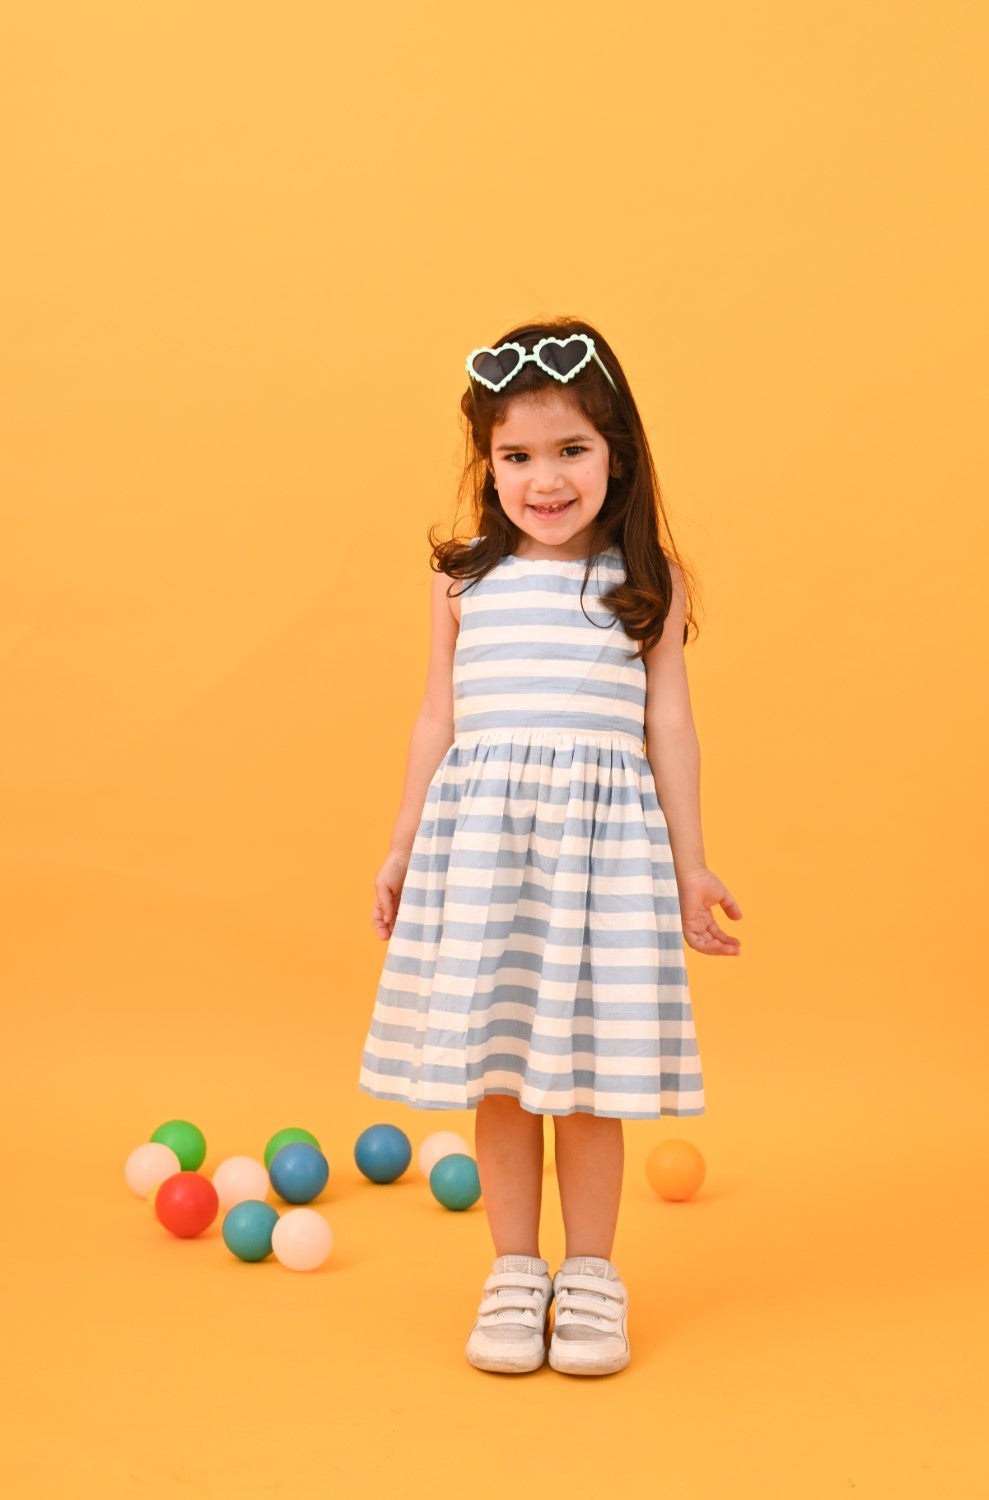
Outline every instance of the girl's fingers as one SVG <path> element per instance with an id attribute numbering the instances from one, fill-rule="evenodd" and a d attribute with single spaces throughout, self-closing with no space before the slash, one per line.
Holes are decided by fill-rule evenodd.
<path id="1" fill-rule="evenodd" d="M 716 941 L 703 941 L 691 944 L 701 953 L 710 956 L 734 956 L 740 952 L 740 943 L 723 943 Z"/>
<path id="2" fill-rule="evenodd" d="M 686 937 L 691 946 L 703 953 L 714 954 L 737 954 L 740 950 L 740 941 L 721 931 L 717 924 L 711 923 L 707 928 L 699 932 L 686 931 Z"/>

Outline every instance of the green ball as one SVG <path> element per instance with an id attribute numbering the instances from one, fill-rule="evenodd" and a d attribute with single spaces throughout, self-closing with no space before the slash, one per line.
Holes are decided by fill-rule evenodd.
<path id="1" fill-rule="evenodd" d="M 449 1210 L 462 1211 L 472 1206 L 482 1194 L 478 1170 L 475 1160 L 467 1154 L 453 1153 L 443 1157 L 434 1165 L 429 1178 L 429 1187 L 437 1201 Z"/>
<path id="2" fill-rule="evenodd" d="M 264 1165 L 269 1169 L 274 1156 L 285 1145 L 299 1142 L 309 1144 L 320 1150 L 320 1143 L 314 1135 L 302 1128 L 291 1127 L 281 1130 L 273 1135 L 266 1145 L 264 1155 Z"/>
<path id="3" fill-rule="evenodd" d="M 158 1127 L 149 1139 L 153 1142 L 163 1144 L 169 1147 L 177 1154 L 182 1171 L 197 1171 L 204 1162 L 207 1148 L 205 1138 L 200 1130 L 193 1124 L 184 1120 L 172 1120 Z"/>

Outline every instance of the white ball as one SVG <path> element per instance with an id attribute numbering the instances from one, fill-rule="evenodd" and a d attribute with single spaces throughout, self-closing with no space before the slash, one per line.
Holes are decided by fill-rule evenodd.
<path id="1" fill-rule="evenodd" d="M 448 1131 L 434 1133 L 426 1137 L 420 1146 L 417 1158 L 418 1166 L 424 1177 L 428 1180 L 433 1168 L 440 1159 L 451 1154 L 460 1154 L 473 1155 L 473 1149 L 461 1135 Z"/>
<path id="2" fill-rule="evenodd" d="M 273 1228 L 272 1247 L 276 1259 L 285 1267 L 299 1271 L 309 1271 L 321 1266 L 329 1256 L 333 1241 L 332 1229 L 322 1215 L 313 1209 L 302 1207 L 284 1213 Z"/>
<path id="3" fill-rule="evenodd" d="M 131 1152 L 125 1164 L 124 1173 L 127 1184 L 137 1196 L 146 1197 L 166 1179 L 182 1170 L 178 1156 L 171 1148 L 161 1143 L 150 1142 L 141 1145 Z"/>
<path id="4" fill-rule="evenodd" d="M 267 1170 L 261 1162 L 247 1156 L 236 1156 L 223 1160 L 213 1173 L 212 1181 L 218 1195 L 221 1209 L 228 1209 L 243 1201 L 252 1200 L 265 1201 L 270 1184 Z"/>

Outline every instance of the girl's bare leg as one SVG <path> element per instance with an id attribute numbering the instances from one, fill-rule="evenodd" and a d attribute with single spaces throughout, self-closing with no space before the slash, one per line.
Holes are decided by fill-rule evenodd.
<path id="1" fill-rule="evenodd" d="M 482 1192 L 482 1198 L 497 1256 L 517 1254 L 541 1258 L 538 1246 L 543 1170 L 543 1117 L 524 1110 L 512 1095 L 483 1095 L 476 1108 L 475 1147 Z"/>
<path id="2" fill-rule="evenodd" d="M 566 1236 L 566 1257 L 585 1255 L 610 1259 L 616 1230 L 624 1166 L 624 1144 L 621 1119 L 581 1113 L 555 1117 L 555 1158 Z"/>

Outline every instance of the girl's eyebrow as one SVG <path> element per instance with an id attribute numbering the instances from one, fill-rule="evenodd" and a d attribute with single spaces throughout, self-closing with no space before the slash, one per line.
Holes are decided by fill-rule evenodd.
<path id="1" fill-rule="evenodd" d="M 558 439 L 553 446 L 566 446 L 578 442 L 586 442 L 591 441 L 590 435 L 581 433 L 573 436 Z M 523 443 L 503 443 L 496 447 L 495 452 L 510 451 L 516 451 L 527 446 Z"/>

